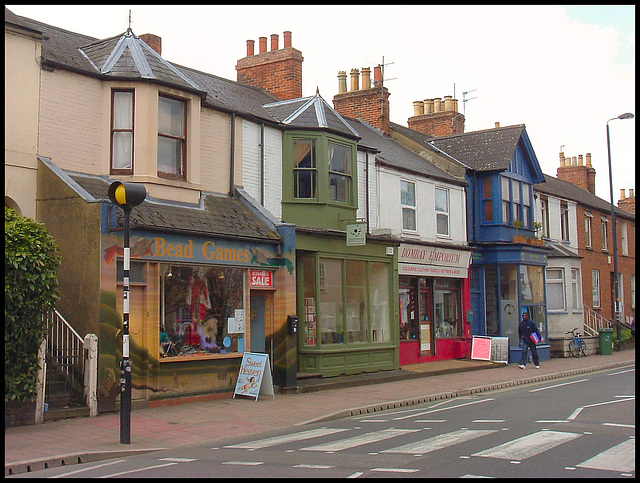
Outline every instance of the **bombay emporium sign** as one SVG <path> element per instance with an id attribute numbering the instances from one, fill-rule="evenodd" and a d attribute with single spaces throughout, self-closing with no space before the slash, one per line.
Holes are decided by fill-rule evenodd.
<path id="1" fill-rule="evenodd" d="M 468 278 L 468 269 L 472 252 L 434 247 L 426 247 L 417 245 L 405 244 L 401 244 L 399 248 L 398 257 L 398 262 L 399 274 L 404 275 L 429 276 L 460 278 Z"/>

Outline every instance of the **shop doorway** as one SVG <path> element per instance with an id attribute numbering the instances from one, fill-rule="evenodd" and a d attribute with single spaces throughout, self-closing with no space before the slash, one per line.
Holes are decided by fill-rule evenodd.
<path id="1" fill-rule="evenodd" d="M 271 361 L 273 361 L 273 340 L 272 293 L 263 291 L 251 291 L 250 298 L 250 352 L 269 353 Z M 267 340 L 267 333 L 271 336 Z"/>
<path id="2" fill-rule="evenodd" d="M 420 319 L 420 351 L 421 355 L 435 355 L 435 342 L 434 338 L 435 334 L 433 328 L 433 318 L 432 309 L 433 305 L 432 300 L 432 292 L 430 287 L 426 286 L 420 286 L 420 309 L 419 313 Z"/>

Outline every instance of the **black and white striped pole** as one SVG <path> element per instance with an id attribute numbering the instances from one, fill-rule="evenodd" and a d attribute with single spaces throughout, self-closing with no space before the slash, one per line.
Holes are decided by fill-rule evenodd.
<path id="1" fill-rule="evenodd" d="M 121 374 L 120 387 L 121 399 L 120 422 L 120 444 L 130 444 L 131 424 L 131 397 L 132 367 L 129 355 L 129 305 L 130 275 L 130 215 L 132 208 L 143 202 L 146 197 L 146 189 L 143 184 L 127 183 L 116 181 L 110 185 L 108 192 L 109 197 L 112 202 L 123 209 L 124 215 L 124 230 L 123 293 L 123 359 L 121 365 Z"/>

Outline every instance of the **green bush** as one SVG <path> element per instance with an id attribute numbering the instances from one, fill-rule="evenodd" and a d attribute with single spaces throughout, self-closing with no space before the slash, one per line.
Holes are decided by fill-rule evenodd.
<path id="1" fill-rule="evenodd" d="M 55 304 L 59 297 L 59 286 L 57 278 L 57 268 L 60 262 L 59 249 L 43 224 L 19 215 L 13 210 L 5 207 L 5 402 L 13 400 L 30 401 L 35 399 L 38 370 L 38 350 L 47 333 L 47 323 L 44 314 L 55 308 Z"/>

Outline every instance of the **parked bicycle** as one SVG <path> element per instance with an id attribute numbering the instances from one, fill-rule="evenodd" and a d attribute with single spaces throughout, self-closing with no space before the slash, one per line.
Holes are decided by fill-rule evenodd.
<path id="1" fill-rule="evenodd" d="M 571 334 L 573 337 L 569 344 L 569 350 L 572 356 L 576 357 L 587 356 L 587 349 L 586 342 L 580 337 L 580 333 L 576 332 L 578 328 L 577 327 L 565 334 Z"/>

